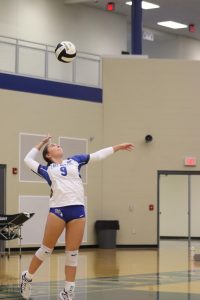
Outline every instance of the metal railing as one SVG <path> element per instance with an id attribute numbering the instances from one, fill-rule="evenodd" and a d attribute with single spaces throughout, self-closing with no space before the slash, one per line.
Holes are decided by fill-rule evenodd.
<path id="1" fill-rule="evenodd" d="M 71 83 L 95 87 L 101 87 L 102 83 L 101 76 L 101 57 L 95 54 L 77 51 L 77 56 L 75 60 L 68 64 L 59 62 L 54 54 L 55 46 L 19 39 L 12 38 L 5 36 L 0 36 L 0 72 L 11 73 L 32 77 Z"/>

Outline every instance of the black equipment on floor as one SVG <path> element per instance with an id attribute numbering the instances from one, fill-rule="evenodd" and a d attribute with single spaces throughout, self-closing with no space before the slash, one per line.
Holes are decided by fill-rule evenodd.
<path id="1" fill-rule="evenodd" d="M 19 238 L 20 242 L 20 257 L 21 255 L 21 242 L 22 238 L 21 233 L 21 228 L 23 225 L 23 223 L 30 219 L 34 214 L 34 213 L 23 212 L 18 214 L 10 215 L 0 214 L 0 240 L 9 241 L 14 239 Z M 8 247 L 8 256 L 10 256 L 10 247 Z"/>

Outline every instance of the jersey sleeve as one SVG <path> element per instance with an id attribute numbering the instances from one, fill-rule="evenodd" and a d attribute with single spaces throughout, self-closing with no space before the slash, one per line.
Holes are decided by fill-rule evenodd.
<path id="1" fill-rule="evenodd" d="M 88 154 L 80 154 L 78 155 L 77 155 L 70 157 L 70 159 L 75 160 L 77 163 L 78 161 L 79 166 L 82 166 L 88 163 L 90 158 L 90 155 Z"/>
<path id="2" fill-rule="evenodd" d="M 51 180 L 50 178 L 47 170 L 48 168 L 47 166 L 39 165 L 38 167 L 37 174 L 39 175 L 47 181 L 50 186 L 51 186 Z"/>

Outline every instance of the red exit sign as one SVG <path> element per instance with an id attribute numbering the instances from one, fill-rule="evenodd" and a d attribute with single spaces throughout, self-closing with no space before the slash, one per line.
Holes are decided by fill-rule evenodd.
<path id="1" fill-rule="evenodd" d="M 185 166 L 196 166 L 197 165 L 197 161 L 196 157 L 186 157 L 185 160 Z"/>
<path id="2" fill-rule="evenodd" d="M 107 11 L 113 12 L 115 9 L 115 3 L 113 2 L 108 2 L 106 6 Z"/>

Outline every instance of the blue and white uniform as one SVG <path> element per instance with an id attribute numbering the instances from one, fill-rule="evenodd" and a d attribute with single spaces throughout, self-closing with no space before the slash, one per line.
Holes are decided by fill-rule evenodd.
<path id="1" fill-rule="evenodd" d="M 91 154 L 82 154 L 73 156 L 65 160 L 63 160 L 61 164 L 53 163 L 48 166 L 40 165 L 35 159 L 40 150 L 34 148 L 27 154 L 24 160 L 28 167 L 33 171 L 45 179 L 51 188 L 52 192 L 50 199 L 50 212 L 57 211 L 59 216 L 62 218 L 63 212 L 59 213 L 62 207 L 71 206 L 80 206 L 84 207 L 84 189 L 82 180 L 80 175 L 80 171 L 81 167 L 91 162 L 101 160 L 109 156 L 114 153 L 113 147 L 109 147 L 96 152 Z M 81 213 L 82 216 L 82 210 Z"/>

